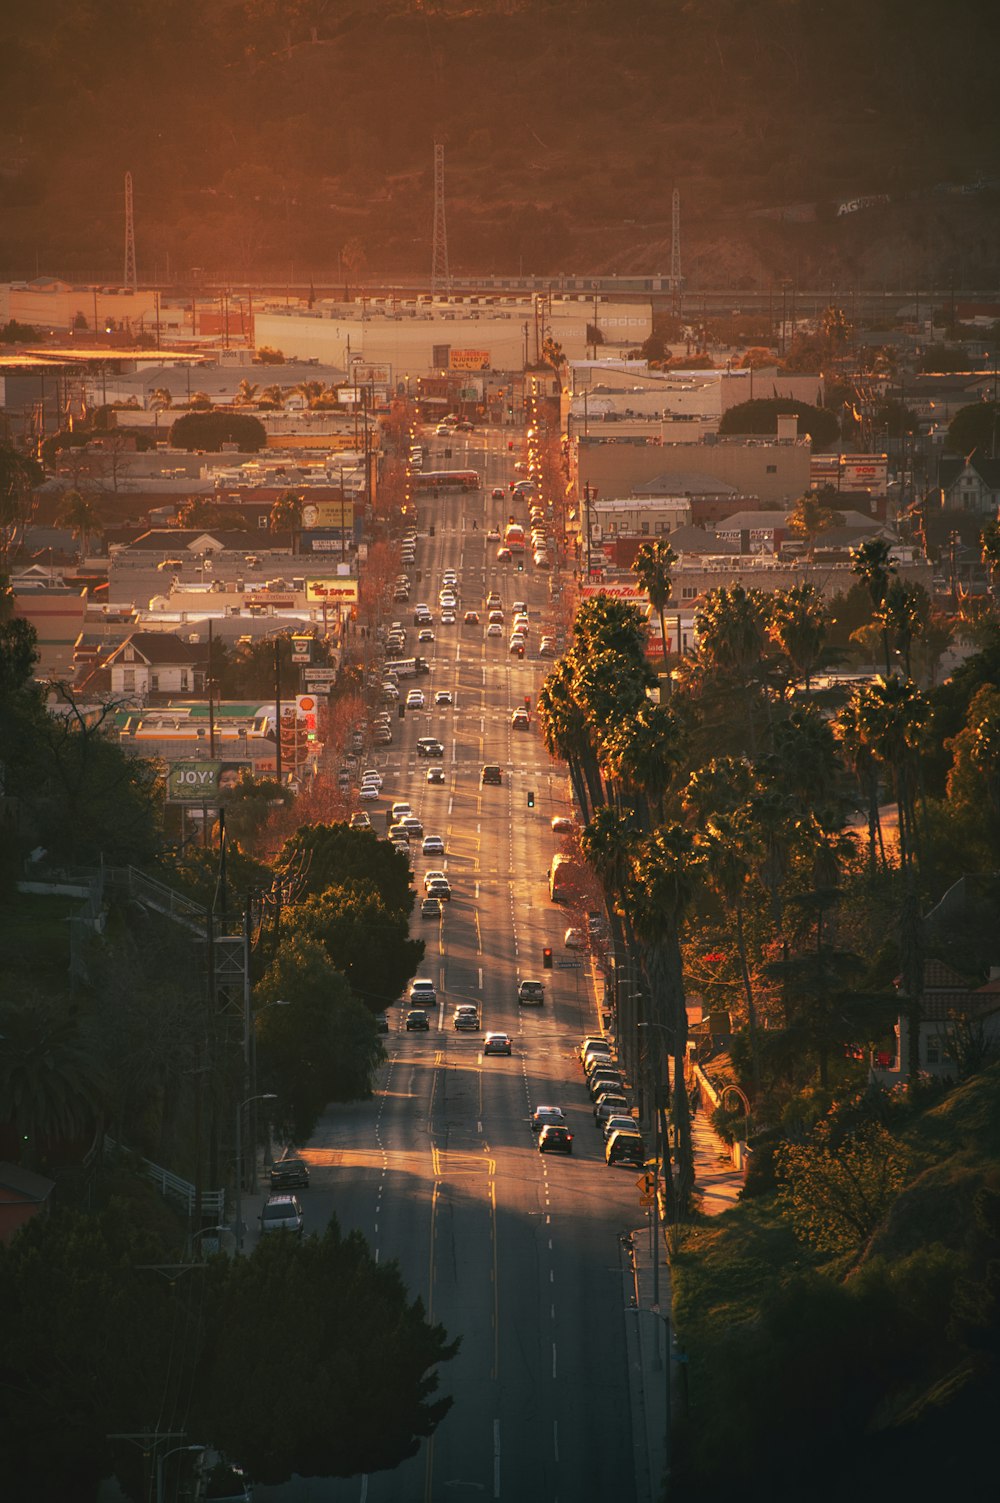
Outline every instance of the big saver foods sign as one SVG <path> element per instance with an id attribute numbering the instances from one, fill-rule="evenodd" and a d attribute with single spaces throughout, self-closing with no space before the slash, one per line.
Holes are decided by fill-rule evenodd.
<path id="1" fill-rule="evenodd" d="M 358 599 L 358 579 L 334 577 L 335 578 L 310 579 L 306 580 L 306 603 L 315 604 L 326 602 L 347 603 L 356 603 Z"/>

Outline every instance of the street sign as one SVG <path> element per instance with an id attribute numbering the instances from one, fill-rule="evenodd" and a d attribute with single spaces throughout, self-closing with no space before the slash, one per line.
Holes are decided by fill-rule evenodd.
<path id="1" fill-rule="evenodd" d="M 556 958 L 554 961 L 555 968 L 565 970 L 581 969 L 582 963 L 579 959 L 571 958 Z"/>
<path id="2" fill-rule="evenodd" d="M 319 684 L 329 684 L 335 681 L 337 674 L 337 670 L 333 668 L 313 668 L 309 667 L 306 671 L 305 677 L 310 681 Z"/>
<path id="3" fill-rule="evenodd" d="M 652 1207 L 655 1202 L 655 1198 L 654 1194 L 644 1193 L 639 1196 L 639 1205 L 646 1207 Z"/>

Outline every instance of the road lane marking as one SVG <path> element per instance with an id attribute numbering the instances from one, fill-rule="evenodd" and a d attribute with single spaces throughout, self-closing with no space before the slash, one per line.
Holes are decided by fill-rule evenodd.
<path id="1" fill-rule="evenodd" d="M 482 991 L 483 985 L 483 971 L 482 967 L 478 967 L 478 989 Z"/>
<path id="2" fill-rule="evenodd" d="M 500 1498 L 500 1424 L 499 1419 L 494 1419 L 494 1498 Z"/>

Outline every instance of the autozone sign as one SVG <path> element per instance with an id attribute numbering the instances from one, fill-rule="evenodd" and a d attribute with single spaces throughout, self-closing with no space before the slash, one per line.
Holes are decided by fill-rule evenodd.
<path id="1" fill-rule="evenodd" d="M 584 597 L 590 597 L 605 595 L 643 605 L 648 603 L 646 595 L 635 586 L 623 583 L 604 583 L 582 586 L 581 592 Z"/>

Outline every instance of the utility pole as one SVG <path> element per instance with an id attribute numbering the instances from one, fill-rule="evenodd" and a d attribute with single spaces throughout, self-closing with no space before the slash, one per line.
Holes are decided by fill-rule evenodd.
<path id="1" fill-rule="evenodd" d="M 133 191 L 132 174 L 128 170 L 125 175 L 125 241 L 124 286 L 134 294 L 137 290 L 137 281 L 134 234 Z M 96 327 L 96 294 L 95 296 L 95 329 Z"/>
<path id="2" fill-rule="evenodd" d="M 282 782 L 281 718 L 280 656 L 279 651 L 279 640 L 276 636 L 273 643 L 274 657 L 274 679 L 276 722 L 275 730 L 276 736 L 276 777 L 280 786 Z"/>

